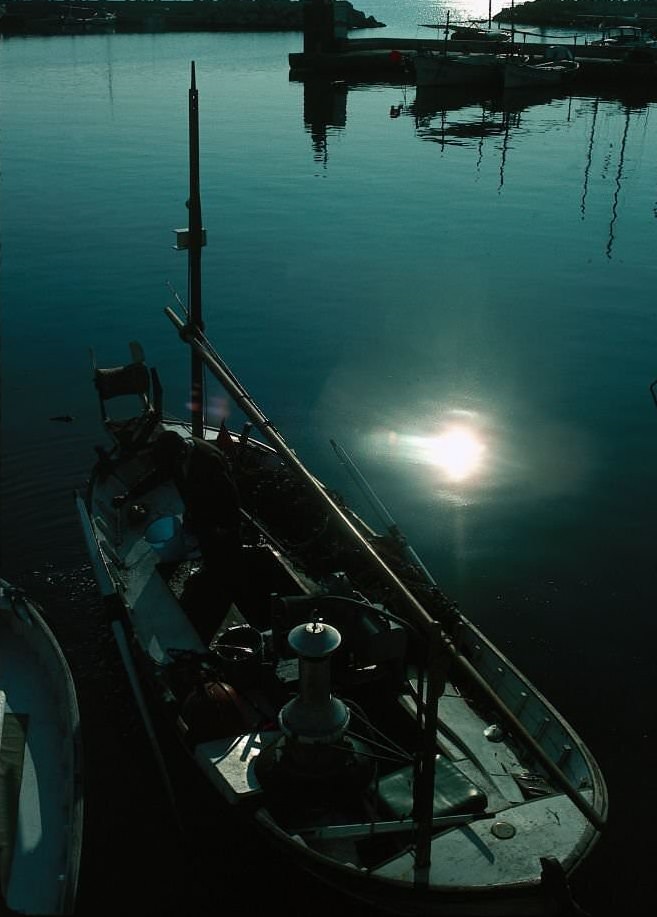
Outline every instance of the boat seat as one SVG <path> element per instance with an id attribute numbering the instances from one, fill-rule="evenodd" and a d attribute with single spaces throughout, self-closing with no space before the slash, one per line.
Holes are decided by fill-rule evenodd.
<path id="1" fill-rule="evenodd" d="M 147 443 L 153 431 L 162 418 L 162 386 L 155 368 L 148 369 L 144 361 L 143 351 L 138 342 L 131 342 L 130 347 L 133 358 L 132 362 L 117 367 L 107 368 L 98 368 L 93 357 L 94 373 L 94 383 L 98 393 L 103 424 L 123 449 L 136 451 Z M 124 396 L 136 396 L 141 406 L 141 413 L 136 416 L 132 414 L 126 419 L 112 419 L 107 414 L 106 401 Z"/>
<path id="2" fill-rule="evenodd" d="M 435 765 L 434 794 L 434 817 L 481 812 L 487 807 L 487 795 L 470 780 L 448 759 L 443 755 L 437 755 Z M 377 798 L 381 813 L 401 820 L 413 816 L 413 767 L 410 765 L 382 777 L 379 782 Z"/>

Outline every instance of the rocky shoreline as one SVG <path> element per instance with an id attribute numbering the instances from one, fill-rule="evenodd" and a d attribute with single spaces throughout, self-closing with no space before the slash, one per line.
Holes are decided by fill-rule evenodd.
<path id="1" fill-rule="evenodd" d="M 79 0 L 69 3 L 57 0 L 5 0 L 0 5 L 0 33 L 6 35 L 24 35 L 49 33 L 66 34 L 91 33 L 95 31 L 134 32 L 196 31 L 303 31 L 303 0 L 191 0 Z M 383 27 L 383 23 L 345 3 L 347 30 Z M 109 21 L 105 14 L 115 17 Z"/>
<path id="2" fill-rule="evenodd" d="M 657 23 L 657 1 L 645 0 L 529 0 L 529 2 L 515 3 L 513 9 L 508 6 L 492 17 L 495 22 L 508 24 L 515 23 L 536 26 L 575 26 L 595 28 L 630 23 L 653 29 Z"/>

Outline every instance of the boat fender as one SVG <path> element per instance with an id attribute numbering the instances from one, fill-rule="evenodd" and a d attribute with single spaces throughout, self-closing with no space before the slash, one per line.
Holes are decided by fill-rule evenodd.
<path id="1" fill-rule="evenodd" d="M 182 716 L 189 729 L 189 736 L 194 744 L 239 734 L 248 731 L 244 702 L 232 686 L 222 681 L 207 681 L 195 688 L 187 697 L 182 708 Z"/>

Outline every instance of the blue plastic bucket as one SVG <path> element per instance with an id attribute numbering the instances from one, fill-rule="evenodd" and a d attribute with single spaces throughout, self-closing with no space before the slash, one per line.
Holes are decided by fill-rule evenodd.
<path id="1" fill-rule="evenodd" d="M 149 525 L 145 532 L 145 538 L 152 548 L 159 556 L 162 561 L 168 562 L 182 559 L 186 554 L 186 546 L 183 536 L 181 520 L 176 516 L 166 516 L 157 519 Z"/>

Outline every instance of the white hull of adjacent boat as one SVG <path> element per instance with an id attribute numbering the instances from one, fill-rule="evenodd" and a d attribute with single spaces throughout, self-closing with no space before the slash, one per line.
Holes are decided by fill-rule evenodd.
<path id="1" fill-rule="evenodd" d="M 83 812 L 80 728 L 78 706 L 71 672 L 56 639 L 44 620 L 37 605 L 20 591 L 0 579 L 0 791 L 0 888 L 7 906 L 17 912 L 31 914 L 71 914 L 75 905 L 81 849 Z"/>

